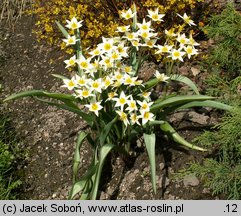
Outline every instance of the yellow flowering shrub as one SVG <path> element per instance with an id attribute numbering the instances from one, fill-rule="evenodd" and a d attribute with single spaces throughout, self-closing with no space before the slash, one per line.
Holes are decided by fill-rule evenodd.
<path id="1" fill-rule="evenodd" d="M 66 0 L 50 0 L 46 1 L 42 0 L 36 0 L 31 11 L 30 12 L 36 15 L 36 27 L 34 30 L 37 36 L 38 40 L 44 40 L 51 44 L 54 44 L 59 41 L 59 37 L 56 24 L 55 23 L 56 20 L 62 23 L 67 19 L 71 19 L 74 17 L 85 20 L 84 27 L 84 31 L 81 32 L 82 44 L 83 47 L 88 47 L 99 42 L 101 36 L 108 36 L 112 37 L 116 34 L 115 30 L 117 26 L 125 25 L 125 19 L 124 21 L 119 18 L 119 13 L 124 10 L 130 7 L 133 1 L 129 0 L 74 0 L 70 1 Z M 183 15 L 184 13 L 191 14 L 191 12 L 195 12 L 195 8 L 205 1 L 203 0 L 164 0 L 159 3 L 161 1 L 153 0 L 140 0 L 135 2 L 137 6 L 139 17 L 144 17 L 144 10 L 158 8 L 160 13 L 168 15 L 169 20 L 166 20 L 165 24 L 161 25 L 157 24 L 159 34 L 163 33 L 165 29 L 172 29 L 181 28 L 178 21 L 176 18 L 176 13 Z M 64 43 L 62 43 L 60 48 L 64 48 Z M 67 49 L 67 52 L 71 53 L 71 49 Z M 196 23 L 202 20 L 195 20 Z M 197 17 L 200 19 L 200 16 Z"/>

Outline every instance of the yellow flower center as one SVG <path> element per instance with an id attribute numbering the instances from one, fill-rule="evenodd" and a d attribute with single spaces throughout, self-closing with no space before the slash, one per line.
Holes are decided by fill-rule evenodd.
<path id="1" fill-rule="evenodd" d="M 69 87 L 71 87 L 75 86 L 74 82 L 71 80 L 70 80 L 68 84 Z"/>
<path id="2" fill-rule="evenodd" d="M 72 23 L 71 28 L 74 29 L 78 28 L 77 23 Z"/>
<path id="3" fill-rule="evenodd" d="M 81 79 L 77 82 L 81 85 L 85 85 L 85 83 L 86 83 L 84 79 Z"/>
<path id="4" fill-rule="evenodd" d="M 119 99 L 120 104 L 125 104 L 126 103 L 126 99 L 122 97 Z"/>
<path id="5" fill-rule="evenodd" d="M 144 38 L 147 38 L 148 37 L 148 33 L 147 32 L 144 32 L 140 35 Z"/>
<path id="6" fill-rule="evenodd" d="M 116 79 L 118 80 L 122 79 L 123 76 L 121 74 L 117 74 L 119 75 L 116 75 Z"/>
<path id="7" fill-rule="evenodd" d="M 104 62 L 106 65 L 110 64 L 110 59 L 105 59 Z"/>
<path id="8" fill-rule="evenodd" d="M 94 50 L 93 54 L 94 52 L 94 55 L 99 55 L 100 53 L 100 51 L 98 50 Z"/>
<path id="9" fill-rule="evenodd" d="M 127 119 L 127 116 L 123 111 L 120 116 L 120 118 L 123 122 L 124 121 Z"/>
<path id="10" fill-rule="evenodd" d="M 186 50 L 186 51 L 188 54 L 192 54 L 193 52 L 193 51 L 192 47 L 188 47 Z"/>
<path id="11" fill-rule="evenodd" d="M 105 44 L 104 45 L 104 50 L 108 51 L 109 50 L 112 48 L 111 44 L 107 43 Z"/>
<path id="12" fill-rule="evenodd" d="M 126 14 L 126 19 L 130 19 L 131 18 L 131 14 L 129 13 Z"/>
<path id="13" fill-rule="evenodd" d="M 157 20 L 158 19 L 158 15 L 157 14 L 153 14 L 152 17 L 153 20 Z"/>
<path id="14" fill-rule="evenodd" d="M 168 49 L 165 45 L 162 49 L 163 52 L 168 52 Z"/>
<path id="15" fill-rule="evenodd" d="M 86 62 L 82 62 L 81 61 L 80 66 L 84 68 L 88 68 L 88 63 Z"/>
<path id="16" fill-rule="evenodd" d="M 82 94 L 84 97 L 88 97 L 89 95 L 89 91 L 88 90 L 84 90 L 82 93 Z"/>
<path id="17" fill-rule="evenodd" d="M 75 43 L 74 42 L 73 38 L 69 38 L 68 41 L 69 44 Z"/>
<path id="18" fill-rule="evenodd" d="M 122 47 L 118 47 L 117 49 L 119 53 L 120 53 L 124 52 L 124 49 Z"/>
<path id="19" fill-rule="evenodd" d="M 131 118 L 132 118 L 132 121 L 136 122 L 137 121 L 137 117 L 134 113 Z"/>
<path id="20" fill-rule="evenodd" d="M 144 92 L 141 94 L 145 97 L 146 97 L 150 94 L 148 92 Z"/>
<path id="21" fill-rule="evenodd" d="M 186 41 L 183 37 L 182 40 L 181 38 L 179 42 L 183 44 L 187 43 L 186 42 Z"/>
<path id="22" fill-rule="evenodd" d="M 97 111 L 99 107 L 98 104 L 94 103 L 95 104 L 92 104 L 91 108 L 93 109 L 91 110 Z"/>
<path id="23" fill-rule="evenodd" d="M 69 62 L 70 65 L 74 65 L 75 64 L 75 60 L 74 59 L 70 59 Z"/>
<path id="24" fill-rule="evenodd" d="M 136 107 L 136 106 L 135 102 L 131 102 L 130 105 L 131 108 L 135 109 Z"/>
<path id="25" fill-rule="evenodd" d="M 111 98 L 113 98 L 115 96 L 115 92 L 110 92 L 109 94 L 108 92 L 108 97 Z"/>
<path id="26" fill-rule="evenodd" d="M 93 88 L 98 88 L 99 87 L 99 83 L 98 82 L 94 82 L 92 85 Z"/>
<path id="27" fill-rule="evenodd" d="M 134 34 L 128 34 L 128 36 L 126 36 L 130 39 L 133 39 L 134 38 Z"/>
<path id="28" fill-rule="evenodd" d="M 134 81 L 130 78 L 132 77 L 128 77 L 126 80 L 127 85 L 128 84 L 132 84 L 133 82 Z"/>
<path id="29" fill-rule="evenodd" d="M 105 86 L 109 86 L 111 84 L 110 80 L 105 80 L 104 83 L 105 81 Z"/>
<path id="30" fill-rule="evenodd" d="M 120 56 L 116 53 L 113 53 L 112 56 L 113 59 L 116 59 Z"/>
<path id="31" fill-rule="evenodd" d="M 124 69 L 126 73 L 130 73 L 132 69 L 132 68 L 128 66 L 124 68 Z"/>
<path id="32" fill-rule="evenodd" d="M 123 32 L 124 32 L 128 29 L 124 26 L 123 26 L 119 28 L 121 29 L 120 30 Z"/>
<path id="33" fill-rule="evenodd" d="M 175 57 L 180 57 L 180 52 L 176 51 L 173 53 L 174 58 Z"/>
<path id="34" fill-rule="evenodd" d="M 142 25 L 141 29 L 142 28 L 144 30 L 148 30 L 148 26 L 146 25 Z"/>
<path id="35" fill-rule="evenodd" d="M 133 46 L 138 46 L 139 44 L 139 42 L 137 41 L 132 41 Z"/>
<path id="36" fill-rule="evenodd" d="M 148 107 L 148 105 L 147 104 L 143 104 L 142 107 L 142 109 L 147 109 Z"/>
<path id="37" fill-rule="evenodd" d="M 190 23 L 190 18 L 188 17 L 183 20 L 187 23 Z"/>
<path id="38" fill-rule="evenodd" d="M 150 113 L 149 112 L 145 112 L 143 117 L 145 118 L 143 119 L 149 119 L 150 115 Z"/>

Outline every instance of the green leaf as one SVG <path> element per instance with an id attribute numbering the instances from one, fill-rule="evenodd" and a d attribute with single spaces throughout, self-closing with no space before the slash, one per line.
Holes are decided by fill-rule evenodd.
<path id="1" fill-rule="evenodd" d="M 60 93 L 51 93 L 44 91 L 44 95 L 50 98 L 51 98 L 59 100 L 66 100 L 77 101 L 77 100 L 73 95 Z"/>
<path id="2" fill-rule="evenodd" d="M 198 89 L 194 82 L 188 78 L 184 76 L 176 74 L 173 75 L 169 78 L 172 80 L 173 80 L 185 83 L 186 84 L 198 95 L 200 94 Z"/>
<path id="3" fill-rule="evenodd" d="M 152 88 L 159 83 L 159 80 L 157 78 L 153 78 L 155 79 L 152 79 L 148 81 L 145 83 L 144 84 L 145 87 L 144 88 L 145 92 L 146 91 Z"/>
<path id="4" fill-rule="evenodd" d="M 112 121 L 107 124 L 101 132 L 100 135 L 100 139 L 99 137 L 100 141 L 100 145 L 101 147 L 104 143 L 108 134 L 110 131 L 113 125 L 117 120 L 117 115 Z"/>
<path id="5" fill-rule="evenodd" d="M 73 181 L 76 182 L 76 179 L 79 168 L 80 160 L 81 162 L 80 153 L 80 149 L 84 140 L 87 136 L 89 134 L 86 134 L 86 133 L 82 131 L 79 135 L 76 143 L 76 147 L 74 156 L 73 171 Z"/>
<path id="6" fill-rule="evenodd" d="M 160 125 L 161 130 L 168 134 L 174 141 L 178 143 L 194 150 L 203 151 L 207 151 L 207 150 L 192 144 L 188 142 L 177 133 L 174 129 L 169 123 L 165 121 L 164 123 Z"/>
<path id="7" fill-rule="evenodd" d="M 88 167 L 87 172 L 82 179 L 81 179 L 73 185 L 71 190 L 69 194 L 69 198 L 67 199 L 73 199 L 75 195 L 84 190 L 84 192 L 87 185 L 88 187 L 88 183 L 91 184 L 91 177 L 96 173 L 98 165 L 99 165 L 98 162 L 95 166 L 94 163 L 93 163 Z"/>
<path id="8" fill-rule="evenodd" d="M 42 102 L 44 102 L 50 105 L 55 106 L 62 109 L 67 110 L 69 111 L 77 114 L 90 125 L 94 124 L 93 123 L 93 117 L 90 115 L 83 112 L 78 108 L 75 108 L 69 105 L 65 104 L 61 104 L 54 102 L 46 100 L 39 98 L 35 98 L 38 100 Z"/>
<path id="9" fill-rule="evenodd" d="M 68 38 L 68 34 L 69 35 L 65 28 L 57 21 L 55 21 L 58 27 L 62 33 L 66 38 Z"/>
<path id="10" fill-rule="evenodd" d="M 185 104 L 177 108 L 177 110 L 181 109 L 185 109 L 195 107 L 210 107 L 224 110 L 229 111 L 233 108 L 232 106 L 228 105 L 225 104 L 220 102 L 207 100 L 208 101 L 196 101 Z"/>
<path id="11" fill-rule="evenodd" d="M 83 191 L 85 187 L 88 180 L 89 179 L 84 179 L 82 180 L 81 180 L 75 183 L 72 187 L 71 191 L 70 191 L 68 199 L 73 199 L 75 195 L 82 191 L 82 189 Z"/>
<path id="12" fill-rule="evenodd" d="M 2 101 L 4 102 L 11 101 L 9 100 L 14 100 L 25 97 L 41 96 L 45 96 L 44 91 L 42 90 L 29 90 L 31 91 L 26 91 L 18 93 L 11 95 Z"/>
<path id="13" fill-rule="evenodd" d="M 110 144 L 106 144 L 101 147 L 100 154 L 99 165 L 97 170 L 97 174 L 96 174 L 94 182 L 92 195 L 91 198 L 92 200 L 96 200 L 99 186 L 100 179 L 105 160 L 107 156 L 110 152 L 115 146 L 116 145 Z"/>
<path id="14" fill-rule="evenodd" d="M 60 79 L 64 80 L 65 79 L 70 79 L 66 77 L 58 74 L 52 74 L 52 76 L 53 76 Z"/>
<path id="15" fill-rule="evenodd" d="M 90 179 L 87 183 L 83 191 L 82 192 L 80 199 L 81 200 L 85 200 L 89 199 L 89 198 L 91 191 L 91 190 L 93 186 L 93 181 Z"/>
<path id="16" fill-rule="evenodd" d="M 157 111 L 166 107 L 170 107 L 184 104 L 189 102 L 198 101 L 209 100 L 214 98 L 214 97 L 202 95 L 189 95 L 185 96 L 177 96 L 163 100 L 164 101 L 159 101 L 151 106 L 150 111 L 153 112 Z"/>
<path id="17" fill-rule="evenodd" d="M 40 97 L 46 97 L 61 100 L 67 100 L 76 101 L 76 98 L 73 96 L 68 94 L 56 93 L 52 93 L 41 90 L 29 90 L 31 91 L 26 91 L 18 93 L 11 95 L 4 100 L 4 102 L 11 101 L 9 100 L 14 100 L 25 97 L 31 97 L 35 96 Z"/>
<path id="18" fill-rule="evenodd" d="M 155 153 L 155 149 L 156 137 L 154 133 L 152 134 L 143 134 L 144 138 L 144 140 L 148 155 L 151 169 L 151 175 L 153 190 L 155 194 L 156 192 L 156 166 Z"/>

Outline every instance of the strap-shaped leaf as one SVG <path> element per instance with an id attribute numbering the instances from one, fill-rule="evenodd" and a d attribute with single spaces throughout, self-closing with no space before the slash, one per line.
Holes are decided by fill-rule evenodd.
<path id="1" fill-rule="evenodd" d="M 102 146 L 105 142 L 107 136 L 111 129 L 113 125 L 117 120 L 117 115 L 112 121 L 107 124 L 101 132 L 100 136 L 99 140 L 100 138 L 100 146 Z"/>
<path id="2" fill-rule="evenodd" d="M 8 102 L 6 101 L 14 100 L 25 97 L 36 96 L 45 96 L 44 91 L 42 90 L 31 90 L 29 91 L 25 91 L 18 93 L 10 95 L 10 96 L 3 100 L 3 102 Z"/>
<path id="3" fill-rule="evenodd" d="M 50 105 L 55 106 L 62 109 L 70 111 L 77 114 L 81 117 L 90 125 L 94 124 L 93 123 L 93 117 L 90 115 L 83 112 L 79 109 L 73 107 L 66 104 L 61 104 L 54 102 L 46 100 L 39 98 L 35 98 L 38 100 L 46 103 Z"/>
<path id="4" fill-rule="evenodd" d="M 169 98 L 159 102 L 153 104 L 150 109 L 152 113 L 153 112 L 154 112 L 164 108 L 167 107 L 175 106 L 187 103 L 189 102 L 198 101 L 210 100 L 214 98 L 214 97 L 202 95 L 188 95 L 186 96 L 177 96 Z"/>
<path id="5" fill-rule="evenodd" d="M 102 146 L 100 152 L 100 156 L 99 163 L 96 176 L 95 177 L 93 188 L 93 190 L 91 198 L 92 200 L 96 200 L 98 192 L 99 184 L 101 175 L 105 160 L 107 156 L 110 152 L 115 146 L 116 145 L 110 144 L 106 144 Z"/>
<path id="6" fill-rule="evenodd" d="M 159 80 L 156 78 L 154 78 L 150 80 L 145 83 L 144 84 L 145 87 L 144 88 L 145 92 L 146 91 L 152 88 L 159 83 Z"/>
<path id="7" fill-rule="evenodd" d="M 219 102 L 215 101 L 208 100 L 204 101 L 196 101 L 185 104 L 177 108 L 176 110 L 192 108 L 193 107 L 210 107 L 218 109 L 227 110 L 225 111 L 229 111 L 234 108 L 233 107 L 229 105 Z"/>
<path id="8" fill-rule="evenodd" d="M 58 27 L 62 33 L 66 38 L 68 38 L 68 34 L 69 35 L 65 28 L 57 21 L 55 21 Z"/>
<path id="9" fill-rule="evenodd" d="M 69 198 L 67 199 L 73 199 L 75 195 L 84 190 L 88 183 L 89 181 L 91 184 L 91 177 L 96 173 L 98 165 L 99 165 L 98 162 L 95 166 L 94 163 L 92 163 L 88 168 L 87 172 L 84 177 L 77 182 L 73 185 L 71 190 L 69 194 Z"/>
<path id="10" fill-rule="evenodd" d="M 207 150 L 192 144 L 188 142 L 178 134 L 175 130 L 169 123 L 165 121 L 164 123 L 160 125 L 161 130 L 168 134 L 174 141 L 178 143 L 194 150 L 203 151 L 207 151 Z"/>
<path id="11" fill-rule="evenodd" d="M 89 182 L 88 180 L 87 183 L 83 191 L 82 192 L 80 199 L 81 200 L 86 200 L 90 198 L 90 196 L 91 190 L 93 186 L 93 182 L 90 178 Z"/>
<path id="12" fill-rule="evenodd" d="M 65 79 L 70 79 L 62 75 L 56 74 L 52 74 L 52 76 L 53 76 L 60 79 L 64 80 Z"/>
<path id="13" fill-rule="evenodd" d="M 84 133 L 86 132 L 81 131 L 79 135 L 76 143 L 76 147 L 74 156 L 73 171 L 73 181 L 76 182 L 76 179 L 79 168 L 80 160 L 81 162 L 80 153 L 80 149 L 84 140 L 87 136 L 89 134 Z"/>
<path id="14" fill-rule="evenodd" d="M 198 89 L 194 82 L 188 78 L 184 76 L 177 74 L 175 74 L 171 76 L 170 79 L 173 80 L 185 83 L 186 84 L 198 95 L 200 94 Z"/>
<path id="15" fill-rule="evenodd" d="M 11 101 L 9 100 L 14 100 L 25 97 L 37 96 L 38 97 L 46 97 L 56 99 L 60 99 L 76 101 L 75 97 L 71 95 L 67 94 L 57 93 L 52 93 L 42 90 L 32 90 L 28 91 L 25 91 L 11 95 L 5 99 L 4 98 L 4 102 Z"/>
<path id="16" fill-rule="evenodd" d="M 156 164 L 155 153 L 155 149 L 156 137 L 154 133 L 152 134 L 143 134 L 144 138 L 144 140 L 148 155 L 151 169 L 151 175 L 153 190 L 155 194 L 156 192 Z"/>
<path id="17" fill-rule="evenodd" d="M 47 96 L 47 97 L 59 100 L 64 100 L 77 101 L 77 100 L 73 95 L 60 93 L 51 93 L 44 91 L 45 96 Z"/>

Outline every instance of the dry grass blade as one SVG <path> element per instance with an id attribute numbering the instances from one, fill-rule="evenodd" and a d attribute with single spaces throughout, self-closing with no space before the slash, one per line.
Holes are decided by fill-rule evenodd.
<path id="1" fill-rule="evenodd" d="M 22 15 L 27 6 L 28 5 L 33 3 L 32 0 L 3 0 L 1 4 L 0 2 L 0 21 L 3 21 L 1 20 L 6 19 L 7 23 L 11 26 L 13 26 L 16 22 Z"/>

